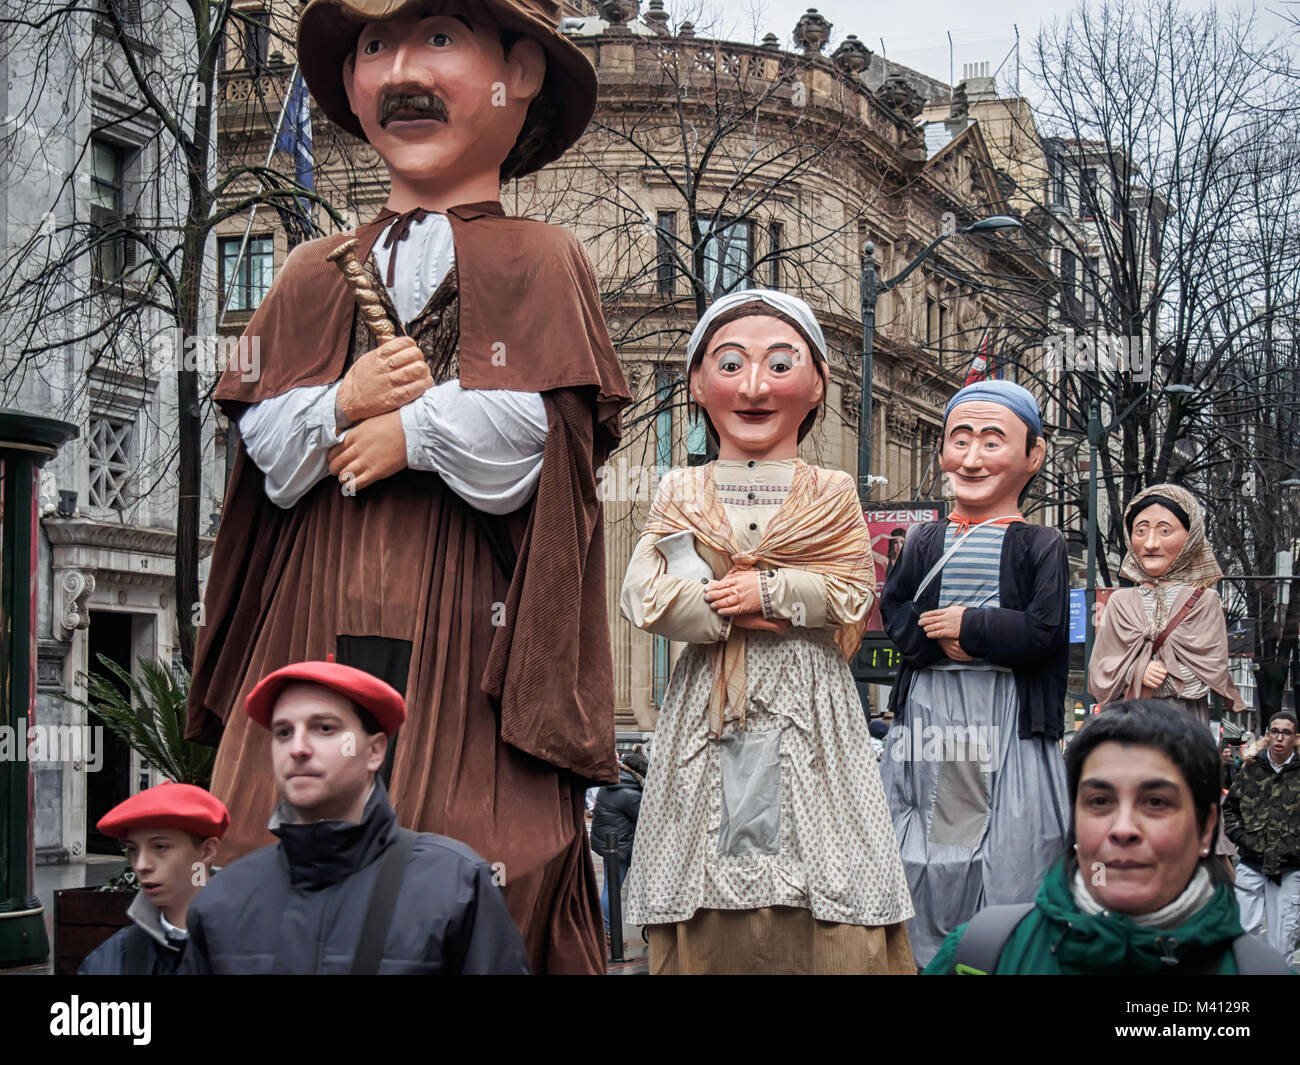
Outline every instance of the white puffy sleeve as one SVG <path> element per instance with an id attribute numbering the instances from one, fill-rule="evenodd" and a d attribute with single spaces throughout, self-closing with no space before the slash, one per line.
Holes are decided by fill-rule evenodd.
<path id="1" fill-rule="evenodd" d="M 408 467 L 440 474 L 447 485 L 473 507 L 491 514 L 508 514 L 526 503 L 537 487 L 549 424 L 542 395 L 528 391 L 465 389 L 455 379 L 430 388 L 420 398 L 400 408 L 407 446 Z"/>
<path id="2" fill-rule="evenodd" d="M 335 399 L 338 386 L 332 385 L 298 387 L 281 395 L 254 403 L 245 410 L 238 420 L 239 431 L 249 456 L 265 475 L 265 489 L 269 499 L 279 507 L 291 508 L 322 478 L 330 475 L 328 451 L 341 441 L 336 431 Z"/>

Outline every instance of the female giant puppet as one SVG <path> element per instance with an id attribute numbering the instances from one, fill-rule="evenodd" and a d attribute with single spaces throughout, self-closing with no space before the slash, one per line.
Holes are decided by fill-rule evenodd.
<path id="1" fill-rule="evenodd" d="M 334 656 L 383 678 L 407 696 L 409 718 L 392 745 L 391 797 L 403 825 L 461 839 L 494 865 L 536 971 L 603 971 L 599 907 L 582 817 L 585 782 L 617 780 L 601 515 L 594 474 L 616 437 L 627 390 L 602 319 L 594 276 L 578 241 L 564 229 L 505 215 L 499 202 L 500 183 L 556 160 L 581 135 L 596 105 L 596 72 L 580 51 L 559 33 L 556 0 L 313 0 L 300 15 L 298 53 L 305 80 L 326 116 L 376 149 L 391 177 L 387 206 L 367 225 L 295 248 L 246 330 L 261 343 L 261 374 L 225 373 L 215 396 L 242 436 L 214 552 L 189 706 L 189 734 L 220 743 L 212 786 L 233 814 L 221 858 L 226 862 L 263 843 L 274 798 L 263 731 L 236 709 L 259 678 L 290 662 Z M 331 257 L 355 240 L 348 281 Z"/>
<path id="2" fill-rule="evenodd" d="M 637 626 L 688 644 L 677 664 L 660 713 L 627 886 L 629 920 L 650 926 L 651 972 L 877 973 L 913 971 L 904 922 L 912 910 L 862 709 L 846 659 L 855 652 L 874 597 L 871 546 L 851 476 L 805 464 L 797 458 L 797 444 L 813 424 L 827 384 L 825 340 L 806 302 L 777 292 L 753 289 L 717 300 L 691 336 L 687 360 L 688 386 L 720 448 L 718 461 L 665 476 L 622 586 L 622 611 Z"/>
<path id="3" fill-rule="evenodd" d="M 928 964 L 946 935 L 986 905 L 1030 901 L 1045 870 L 1061 854 L 1069 821 L 1064 764 L 1056 742 L 1062 734 L 1068 662 L 1067 550 L 1056 529 L 1026 524 L 1018 503 L 1045 455 L 1039 406 L 1027 390 L 1007 381 L 987 381 L 962 388 L 947 405 L 939 465 L 951 480 L 957 505 L 949 519 L 913 528 L 882 596 L 881 614 L 887 631 L 904 656 L 904 666 L 890 696 L 895 723 L 881 761 L 894 822 L 917 913 L 908 930 L 919 963 Z"/>
<path id="4" fill-rule="evenodd" d="M 1137 495 L 1125 511 L 1126 554 L 1119 575 L 1135 584 L 1112 593 L 1101 616 L 1089 669 L 1089 690 L 1102 703 L 1138 697 L 1170 698 L 1208 725 L 1210 690 L 1226 698 L 1234 710 L 1244 709 L 1244 702 L 1229 674 L 1226 624 L 1220 600 L 1213 587 L 1223 577 L 1206 538 L 1201 507 L 1186 489 L 1170 484 L 1155 484 Z"/>

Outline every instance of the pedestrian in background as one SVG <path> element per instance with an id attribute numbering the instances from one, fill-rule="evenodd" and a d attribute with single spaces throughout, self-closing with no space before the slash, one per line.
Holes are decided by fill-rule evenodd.
<path id="1" fill-rule="evenodd" d="M 1266 927 L 1268 942 L 1287 957 L 1295 950 L 1300 933 L 1300 757 L 1297 753 L 1297 716 L 1285 709 L 1271 716 L 1267 733 L 1268 745 L 1254 757 L 1244 760 L 1224 805 L 1224 818 L 1227 835 L 1238 848 L 1240 859 L 1237 868 L 1236 891 L 1243 927 L 1255 933 Z"/>
<path id="2" fill-rule="evenodd" d="M 877 718 L 869 721 L 868 726 L 871 745 L 877 761 L 882 761 L 885 741 L 887 739 L 890 727 L 884 720 Z"/>
<path id="3" fill-rule="evenodd" d="M 1225 740 L 1221 747 L 1221 787 L 1226 797 L 1240 769 L 1239 746 Z"/>
<path id="4" fill-rule="evenodd" d="M 1065 754 L 1068 788 L 1073 816 L 1066 853 L 1045 875 L 1033 904 L 990 907 L 949 935 L 925 974 L 1023 974 L 1046 975 L 1285 974 L 1287 962 L 1259 938 L 1244 934 L 1223 865 L 1212 853 L 1218 819 L 1220 769 L 1217 748 L 1204 725 L 1177 704 L 1161 700 L 1128 700 L 1111 704 L 1080 730 Z"/>
<path id="5" fill-rule="evenodd" d="M 613 831 L 617 836 L 619 856 L 619 881 L 621 887 L 630 866 L 635 833 L 648 761 L 644 755 L 636 750 L 625 756 L 620 763 L 620 778 L 617 784 L 601 787 L 597 795 L 591 828 L 593 849 L 603 856 L 606 850 L 608 832 Z M 607 875 L 602 878 L 601 908 L 607 937 L 610 931 L 609 880 Z"/>

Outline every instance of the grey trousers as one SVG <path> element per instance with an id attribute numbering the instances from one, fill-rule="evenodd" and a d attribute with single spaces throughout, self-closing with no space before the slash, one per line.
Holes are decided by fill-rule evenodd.
<path id="1" fill-rule="evenodd" d="M 903 723 L 891 730 L 880 767 L 916 913 L 908 928 L 917 963 L 929 964 L 946 935 L 987 905 L 1031 901 L 1047 868 L 1063 851 L 1070 818 L 1063 759 L 1056 742 L 1039 737 L 1023 740 L 1018 737 L 1018 706 L 1014 674 L 1002 667 L 946 663 L 919 671 L 910 690 Z"/>

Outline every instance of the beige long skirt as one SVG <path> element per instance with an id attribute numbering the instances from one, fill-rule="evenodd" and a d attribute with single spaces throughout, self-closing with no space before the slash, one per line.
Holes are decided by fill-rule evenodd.
<path id="1" fill-rule="evenodd" d="M 648 926 L 650 975 L 915 975 L 915 968 L 905 923 L 879 926 L 862 926 L 816 920 L 809 909 L 793 907 L 767 907 L 755 910 L 700 909 L 685 922 Z"/>

